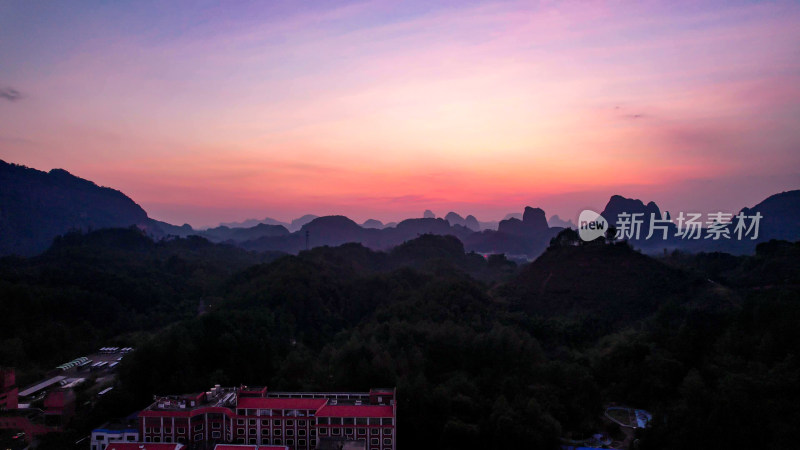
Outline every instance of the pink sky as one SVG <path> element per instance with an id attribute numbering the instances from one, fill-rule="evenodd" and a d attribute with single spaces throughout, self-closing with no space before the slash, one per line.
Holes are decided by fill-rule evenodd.
<path id="1" fill-rule="evenodd" d="M 266 216 L 288 221 L 303 214 L 345 214 L 360 222 L 371 217 L 386 221 L 419 216 L 427 208 L 442 216 L 450 210 L 489 221 L 532 205 L 572 219 L 586 206 L 601 209 L 612 193 L 654 201 L 670 211 L 738 210 L 777 192 L 800 187 L 800 3 L 778 2 L 601 2 L 403 3 L 401 7 L 387 2 L 322 3 L 299 9 L 290 3 L 267 9 L 263 3 L 194 7 L 177 3 L 93 4 L 61 11 L 24 2 L 0 5 L 0 53 L 9 56 L 0 66 L 0 88 L 20 91 L 20 99 L 0 98 L 0 158 L 44 170 L 58 167 L 126 193 L 157 219 L 200 226 Z"/>

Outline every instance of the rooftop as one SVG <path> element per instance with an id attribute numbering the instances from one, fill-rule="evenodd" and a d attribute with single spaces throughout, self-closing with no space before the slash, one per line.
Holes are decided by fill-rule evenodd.
<path id="1" fill-rule="evenodd" d="M 384 418 L 390 418 L 394 417 L 394 410 L 392 406 L 370 405 L 325 405 L 317 411 L 316 416 L 319 417 L 361 417 Z"/>
<path id="2" fill-rule="evenodd" d="M 294 398 L 247 397 L 238 399 L 238 408 L 253 409 L 278 409 L 301 410 L 316 410 L 326 404 L 327 399 L 321 398 Z"/>
<path id="3" fill-rule="evenodd" d="M 237 393 L 236 388 L 226 388 L 216 387 L 209 391 L 198 393 L 180 395 L 158 396 L 154 397 L 154 403 L 149 406 L 147 410 L 170 410 L 175 411 L 190 410 L 202 407 L 223 407 L 232 408 L 236 405 Z"/>

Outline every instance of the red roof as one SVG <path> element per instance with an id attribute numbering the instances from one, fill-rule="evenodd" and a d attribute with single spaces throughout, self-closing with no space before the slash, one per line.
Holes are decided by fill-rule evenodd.
<path id="1" fill-rule="evenodd" d="M 178 450 L 184 447 L 182 444 L 176 443 L 111 443 L 106 448 L 106 450 Z"/>
<path id="2" fill-rule="evenodd" d="M 323 406 L 327 401 L 326 399 L 300 398 L 270 398 L 248 397 L 238 398 L 238 408 L 259 409 L 281 409 L 316 410 Z"/>
<path id="3" fill-rule="evenodd" d="M 365 405 L 326 405 L 316 412 L 316 417 L 360 417 L 383 418 L 389 418 L 394 417 L 393 406 Z"/>
<path id="4" fill-rule="evenodd" d="M 263 446 L 253 445 L 248 445 L 222 444 L 217 444 L 214 448 L 214 450 L 285 450 L 289 447 L 284 446 L 270 445 Z"/>

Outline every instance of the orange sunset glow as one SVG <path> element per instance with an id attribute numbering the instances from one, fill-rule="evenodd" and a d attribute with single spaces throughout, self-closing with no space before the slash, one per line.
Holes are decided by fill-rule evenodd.
<path id="1" fill-rule="evenodd" d="M 345 214 L 358 221 L 374 218 L 386 221 L 421 215 L 424 209 L 475 215 L 482 220 L 497 219 L 530 205 L 573 219 L 582 207 L 601 208 L 612 193 L 655 201 L 666 210 L 736 210 L 775 192 L 796 187 L 800 181 L 800 7 L 796 2 L 368 2 L 316 2 L 312 7 L 293 2 L 218 4 L 182 8 L 179 2 L 152 2 L 38 5 L 26 2 L 0 5 L 0 88 L 18 93 L 0 98 L 0 155 L 4 159 L 46 170 L 57 167 L 126 193 L 156 219 L 202 227 L 251 217 L 290 220 L 303 214 Z"/>

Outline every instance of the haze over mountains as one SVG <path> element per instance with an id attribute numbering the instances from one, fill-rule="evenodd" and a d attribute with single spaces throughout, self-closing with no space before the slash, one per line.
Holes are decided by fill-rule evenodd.
<path id="1" fill-rule="evenodd" d="M 359 224 L 344 216 L 327 216 L 305 215 L 289 223 L 269 218 L 223 223 L 217 227 L 199 230 L 186 224 L 179 226 L 151 219 L 144 209 L 120 191 L 103 187 L 59 169 L 46 172 L 0 161 L 0 255 L 16 254 L 25 256 L 41 253 L 51 245 L 53 238 L 69 231 L 132 226 L 139 227 L 155 238 L 197 235 L 214 242 L 225 242 L 250 250 L 295 253 L 308 247 L 333 246 L 355 241 L 377 250 L 388 249 L 423 234 L 453 235 L 463 242 L 466 250 L 482 253 L 502 253 L 521 259 L 532 259 L 542 253 L 553 237 L 566 227 L 574 227 L 573 223 L 554 216 L 548 221 L 544 210 L 526 206 L 523 213 L 511 213 L 499 222 L 481 222 L 473 215 L 464 216 L 450 211 L 442 219 L 427 209 L 421 218 L 411 218 L 395 223 L 384 224 L 378 220 L 371 219 Z M 751 253 L 757 243 L 772 239 L 800 240 L 800 189 L 774 195 L 751 208 L 742 208 L 746 215 L 760 213 L 763 217 L 758 240 L 684 240 L 673 238 L 660 240 L 633 239 L 630 243 L 646 252 L 680 249 L 695 251 L 719 250 L 735 253 Z M 620 212 L 643 213 L 647 221 L 651 212 L 660 218 L 661 211 L 654 202 L 645 203 L 615 195 L 611 197 L 602 214 L 605 218 L 615 218 Z"/>

